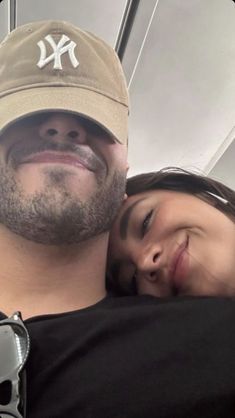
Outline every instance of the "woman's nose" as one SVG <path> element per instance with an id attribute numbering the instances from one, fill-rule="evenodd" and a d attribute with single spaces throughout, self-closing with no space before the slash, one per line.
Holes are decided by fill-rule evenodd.
<path id="1" fill-rule="evenodd" d="M 82 125 L 79 122 L 75 116 L 57 113 L 54 113 L 48 117 L 45 121 L 40 124 L 39 129 L 39 134 L 42 139 L 57 141 L 70 141 L 70 142 L 82 144 L 86 142 L 86 132 Z"/>
<path id="2" fill-rule="evenodd" d="M 162 250 L 159 245 L 155 245 L 142 250 L 138 255 L 136 262 L 137 269 L 139 274 L 143 274 L 146 276 L 150 279 L 151 279 L 156 276 L 157 271 L 160 269 L 161 264 L 161 260 Z"/>

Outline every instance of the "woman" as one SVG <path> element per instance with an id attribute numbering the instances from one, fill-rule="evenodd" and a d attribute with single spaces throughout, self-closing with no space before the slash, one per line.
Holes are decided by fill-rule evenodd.
<path id="1" fill-rule="evenodd" d="M 160 297 L 188 295 L 215 295 L 230 296 L 235 295 L 235 192 L 224 185 L 214 180 L 175 168 L 168 168 L 157 172 L 138 175 L 129 179 L 127 183 L 127 198 L 122 207 L 112 229 L 110 237 L 108 271 L 108 284 L 121 294 L 148 294 Z"/>

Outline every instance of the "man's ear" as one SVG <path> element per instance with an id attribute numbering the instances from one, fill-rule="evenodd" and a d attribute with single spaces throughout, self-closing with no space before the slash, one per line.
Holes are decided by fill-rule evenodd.
<path id="1" fill-rule="evenodd" d="M 123 201 L 125 201 L 128 197 L 129 196 L 125 193 L 123 197 Z"/>

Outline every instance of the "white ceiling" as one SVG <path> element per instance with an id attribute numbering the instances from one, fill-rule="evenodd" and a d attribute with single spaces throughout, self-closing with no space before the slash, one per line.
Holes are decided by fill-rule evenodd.
<path id="1" fill-rule="evenodd" d="M 69 21 L 85 30 L 92 31 L 97 35 L 107 40 L 110 44 L 114 46 L 124 10 L 126 4 L 126 0 L 112 1 L 112 5 L 110 0 L 26 0 L 18 0 L 17 24 L 20 25 L 34 20 L 55 19 L 60 19 Z"/>
<path id="2" fill-rule="evenodd" d="M 235 188 L 235 133 L 233 129 L 235 122 L 235 5 L 231 0 L 142 0 L 140 2 L 123 59 L 123 66 L 128 80 L 131 102 L 129 146 L 130 175 L 141 172 L 155 170 L 165 166 L 174 165 L 210 173 Z M 106 39 L 111 45 L 115 45 L 127 0 L 121 0 L 117 2 L 106 0 L 24 0 L 17 0 L 18 9 L 17 18 L 18 25 L 34 20 L 49 19 L 62 19 L 67 20 Z M 0 5 L 0 39 L 7 33 L 7 0 L 3 0 Z"/>
<path id="3" fill-rule="evenodd" d="M 152 4 L 152 19 L 146 29 L 141 52 L 136 63 L 134 58 L 132 66 L 134 73 L 131 78 L 129 87 L 132 105 L 132 109 L 130 121 L 130 141 L 129 150 L 131 173 L 158 169 L 168 165 L 174 165 L 189 169 L 196 169 L 204 171 L 235 124 L 235 4 L 229 0 L 161 0 Z M 139 17 L 131 31 L 133 40 L 137 39 L 140 28 L 143 32 L 143 25 Z M 126 53 L 130 62 L 131 38 Z M 235 166 L 231 175 L 235 178 Z M 125 69 L 125 56 L 123 63 Z M 129 61 L 128 70 L 131 65 Z"/>

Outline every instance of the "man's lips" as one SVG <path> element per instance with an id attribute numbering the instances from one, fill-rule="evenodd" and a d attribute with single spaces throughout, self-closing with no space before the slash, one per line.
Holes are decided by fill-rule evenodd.
<path id="1" fill-rule="evenodd" d="M 187 277 L 189 268 L 189 260 L 188 249 L 189 239 L 187 236 L 187 239 L 178 247 L 173 256 L 173 258 L 171 262 L 169 271 L 170 281 L 172 285 L 178 289 L 182 286 L 184 281 Z"/>
<path id="2" fill-rule="evenodd" d="M 94 169 L 91 164 L 86 161 L 78 156 L 73 155 L 65 153 L 51 152 L 47 152 L 43 152 L 34 154 L 25 159 L 21 161 L 21 164 L 38 163 L 59 163 L 71 165 L 77 167 L 82 167 L 90 171 L 95 171 L 95 167 Z"/>

